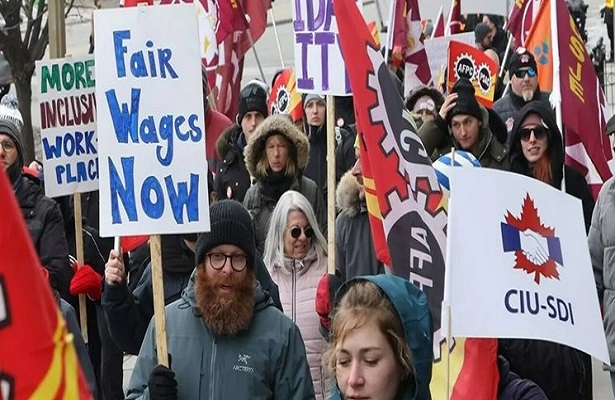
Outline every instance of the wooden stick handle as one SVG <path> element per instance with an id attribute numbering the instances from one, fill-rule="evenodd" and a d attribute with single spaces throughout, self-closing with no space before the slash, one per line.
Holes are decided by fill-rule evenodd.
<path id="1" fill-rule="evenodd" d="M 161 235 L 150 235 L 150 244 L 152 276 L 154 315 L 157 355 L 159 364 L 169 367 L 168 358 L 165 310 L 162 266 L 161 247 Z"/>
<path id="2" fill-rule="evenodd" d="M 327 216 L 328 236 L 328 274 L 335 274 L 336 265 L 335 262 L 335 221 L 336 217 L 335 198 L 336 179 L 335 152 L 335 146 L 336 142 L 335 133 L 335 97 L 330 95 L 327 98 L 327 161 L 327 169 L 328 173 L 327 180 L 327 206 L 328 212 Z"/>
<path id="3" fill-rule="evenodd" d="M 75 193 L 73 199 L 75 227 L 76 251 L 76 256 L 79 269 L 84 266 L 84 248 L 83 243 L 82 220 L 81 197 L 81 193 Z M 84 294 L 79 294 L 79 305 L 80 327 L 84 342 L 87 344 L 89 340 L 87 326 L 87 315 L 86 298 Z"/>

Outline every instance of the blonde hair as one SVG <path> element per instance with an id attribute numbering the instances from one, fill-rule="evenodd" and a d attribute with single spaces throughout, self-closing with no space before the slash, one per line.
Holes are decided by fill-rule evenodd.
<path id="1" fill-rule="evenodd" d="M 343 296 L 332 317 L 331 334 L 331 347 L 323 358 L 326 367 L 331 376 L 335 377 L 337 359 L 337 355 L 343 342 L 350 333 L 370 323 L 375 323 L 391 347 L 395 356 L 397 364 L 401 371 L 400 377 L 402 382 L 414 375 L 413 362 L 409 347 L 406 341 L 402 325 L 399 317 L 390 300 L 375 283 L 365 280 L 357 280 Z"/>
<path id="2" fill-rule="evenodd" d="M 276 131 L 273 131 L 266 136 L 262 142 L 263 144 L 261 150 L 260 157 L 257 162 L 255 168 L 256 171 L 255 176 L 266 177 L 270 169 L 269 162 L 267 158 L 266 147 L 266 143 L 269 138 L 274 135 L 280 136 L 286 144 L 288 151 L 288 157 L 287 164 L 284 171 L 284 175 L 290 177 L 295 177 L 298 171 L 297 164 L 297 152 L 296 145 L 287 136 L 280 132 Z"/>

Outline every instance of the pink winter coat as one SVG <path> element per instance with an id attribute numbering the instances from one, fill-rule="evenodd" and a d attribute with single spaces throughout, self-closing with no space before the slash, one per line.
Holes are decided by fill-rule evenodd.
<path id="1" fill-rule="evenodd" d="M 327 270 L 327 256 L 318 257 L 317 251 L 313 247 L 302 261 L 285 258 L 284 266 L 274 265 L 273 268 L 269 267 L 272 279 L 278 285 L 281 301 L 285 314 L 295 322 L 300 330 L 305 346 L 312 379 L 316 395 L 316 399 L 321 400 L 327 398 L 327 392 L 325 384 L 322 380 L 322 355 L 326 348 L 326 344 L 319 331 L 319 317 L 315 309 L 315 301 L 317 286 L 320 279 Z"/>

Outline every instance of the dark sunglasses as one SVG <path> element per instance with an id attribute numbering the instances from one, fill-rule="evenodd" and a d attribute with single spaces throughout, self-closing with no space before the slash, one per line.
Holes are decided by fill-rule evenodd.
<path id="1" fill-rule="evenodd" d="M 532 78 L 536 76 L 536 71 L 535 69 L 530 67 L 531 68 L 525 69 L 523 69 L 515 71 L 514 74 L 516 77 L 521 79 L 525 77 L 526 76 L 530 76 L 528 77 Z"/>
<path id="2" fill-rule="evenodd" d="M 533 132 L 536 139 L 536 140 L 540 140 L 547 136 L 549 132 L 547 129 L 541 126 L 535 126 L 537 127 L 526 128 L 522 128 L 520 131 L 520 137 L 522 141 L 528 141 L 530 138 L 531 133 Z"/>
<path id="3" fill-rule="evenodd" d="M 300 237 L 302 232 L 305 234 L 306 238 L 311 239 L 314 235 L 314 230 L 309 226 L 305 228 L 301 228 L 297 226 L 290 228 L 290 233 L 292 238 L 297 239 Z"/>

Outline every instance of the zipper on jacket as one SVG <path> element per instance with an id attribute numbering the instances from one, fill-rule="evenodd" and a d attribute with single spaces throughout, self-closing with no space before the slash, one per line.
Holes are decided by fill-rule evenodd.
<path id="1" fill-rule="evenodd" d="M 211 358 L 210 367 L 210 376 L 211 378 L 209 388 L 209 399 L 215 399 L 216 397 L 214 396 L 215 392 L 215 385 L 216 375 L 215 371 L 216 353 L 217 348 L 215 335 L 213 339 Z"/>
<path id="2" fill-rule="evenodd" d="M 292 284 L 291 313 L 291 317 L 292 321 L 296 323 L 296 268 L 295 261 L 297 261 L 293 259 L 292 266 Z"/>

